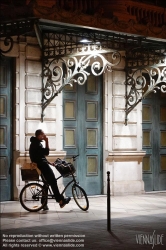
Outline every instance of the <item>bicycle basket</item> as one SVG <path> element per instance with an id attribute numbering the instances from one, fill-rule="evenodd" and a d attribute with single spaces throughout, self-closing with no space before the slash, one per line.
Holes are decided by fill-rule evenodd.
<path id="1" fill-rule="evenodd" d="M 27 163 L 22 166 L 24 167 L 21 167 L 21 171 L 22 181 L 30 181 L 39 180 L 39 174 L 37 170 L 33 167 L 33 163 Z"/>
<path id="2" fill-rule="evenodd" d="M 62 161 L 62 160 L 58 158 L 54 163 L 55 163 L 55 166 L 59 173 L 64 177 L 66 177 L 70 175 L 75 173 L 76 170 L 75 169 L 73 165 L 74 164 L 69 163 L 65 161 Z"/>

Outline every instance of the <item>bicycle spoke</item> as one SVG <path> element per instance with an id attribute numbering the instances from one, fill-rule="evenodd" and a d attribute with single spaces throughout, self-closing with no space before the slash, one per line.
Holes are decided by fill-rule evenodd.
<path id="1" fill-rule="evenodd" d="M 76 203 L 79 207 L 80 208 L 85 211 L 89 208 L 89 204 L 87 196 L 85 192 L 81 187 L 77 185 L 73 185 L 72 189 L 73 197 Z"/>
<path id="2" fill-rule="evenodd" d="M 46 204 L 47 200 L 47 195 L 45 190 L 42 185 L 41 185 L 37 183 L 29 183 L 23 188 L 20 194 L 20 202 L 21 204 L 26 210 L 31 211 L 38 211 Z"/>

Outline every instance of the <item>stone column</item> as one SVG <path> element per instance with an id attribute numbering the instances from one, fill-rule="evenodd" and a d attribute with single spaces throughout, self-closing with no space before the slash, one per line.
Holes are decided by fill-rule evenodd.
<path id="1" fill-rule="evenodd" d="M 144 184 L 142 180 L 142 159 L 145 154 L 142 150 L 142 115 L 141 111 L 142 107 L 141 103 L 137 106 L 135 108 L 129 115 L 128 125 L 125 127 L 125 77 L 126 79 L 124 68 L 125 63 L 124 58 L 122 53 L 122 60 L 120 64 L 113 68 L 113 73 L 107 73 L 106 79 L 108 79 L 108 87 L 105 81 L 108 90 L 106 98 L 107 102 L 106 101 L 105 109 L 107 121 L 105 128 L 105 142 L 106 140 L 105 148 L 107 152 L 106 165 L 106 170 L 110 171 L 111 189 L 112 195 L 139 194 L 144 192 Z M 106 189 L 103 190 L 106 192 Z"/>

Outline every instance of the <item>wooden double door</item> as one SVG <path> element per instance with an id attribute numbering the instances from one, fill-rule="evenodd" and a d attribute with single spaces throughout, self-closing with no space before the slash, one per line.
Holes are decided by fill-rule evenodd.
<path id="1" fill-rule="evenodd" d="M 12 88 L 12 73 L 11 75 L 12 69 L 12 59 L 5 57 L 1 57 L 0 60 L 1 60 L 0 65 L 0 201 L 7 201 L 11 200 L 11 196 L 12 180 L 11 176 L 12 162 L 12 94 L 11 96 Z"/>
<path id="2" fill-rule="evenodd" d="M 143 125 L 142 123 L 143 131 L 143 149 L 147 152 L 143 160 L 143 178 L 145 185 L 145 191 L 157 191 L 166 190 L 166 93 L 162 93 L 159 89 L 157 93 L 153 93 L 148 96 L 143 102 L 143 115 L 142 119 Z"/>
<path id="3" fill-rule="evenodd" d="M 74 83 L 72 87 L 68 86 L 64 89 L 63 96 L 63 129 L 64 131 L 63 136 L 64 140 L 63 144 L 64 146 L 64 150 L 67 151 L 67 159 L 70 160 L 71 156 L 75 155 L 79 155 L 75 163 L 76 171 L 76 177 L 80 184 L 86 191 L 87 195 L 96 195 L 102 193 L 103 165 L 103 126 L 102 128 L 103 120 L 103 99 L 102 101 L 103 93 L 102 76 L 98 77 L 91 75 L 89 75 L 87 80 L 85 84 L 81 85 Z M 65 178 L 64 181 L 66 184 L 69 178 Z"/>

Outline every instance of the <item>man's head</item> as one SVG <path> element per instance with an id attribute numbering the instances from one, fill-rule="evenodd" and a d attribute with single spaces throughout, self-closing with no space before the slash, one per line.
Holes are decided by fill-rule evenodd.
<path id="1" fill-rule="evenodd" d="M 43 140 L 45 136 L 44 132 L 42 131 L 44 130 L 39 129 L 37 131 L 36 129 L 35 135 L 38 140 Z"/>

